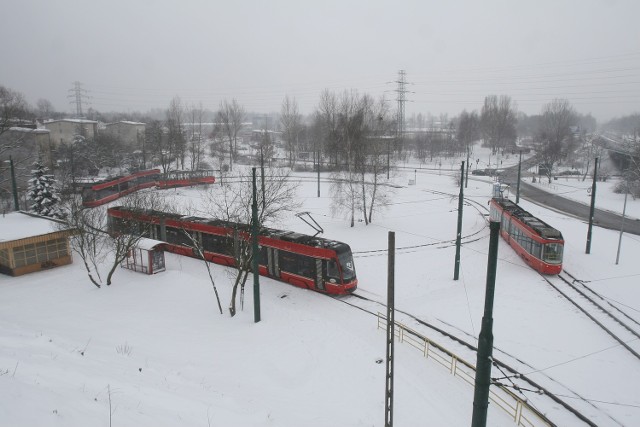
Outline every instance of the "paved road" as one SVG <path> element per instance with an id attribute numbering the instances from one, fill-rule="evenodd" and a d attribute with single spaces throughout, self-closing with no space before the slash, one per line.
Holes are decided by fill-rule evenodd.
<path id="1" fill-rule="evenodd" d="M 545 206 L 575 217 L 581 219 L 587 223 L 590 211 L 590 206 L 549 193 L 529 184 L 525 182 L 521 181 L 520 188 L 520 197 L 530 202 Z M 597 204 L 594 215 L 594 225 L 614 230 L 620 230 L 622 219 L 622 215 L 600 209 L 599 210 Z M 630 219 L 627 217 L 624 224 L 624 232 L 637 235 L 640 235 L 640 220 Z M 514 171 L 512 168 L 507 171 L 503 181 L 511 186 L 511 191 L 514 195 L 516 190 L 517 170 L 517 165 Z M 596 185 L 596 194 L 598 189 Z"/>

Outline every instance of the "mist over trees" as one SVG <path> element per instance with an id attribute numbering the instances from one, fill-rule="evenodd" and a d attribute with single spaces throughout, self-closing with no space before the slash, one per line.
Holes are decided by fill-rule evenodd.
<path id="1" fill-rule="evenodd" d="M 98 131 L 90 137 L 79 130 L 70 141 L 53 141 L 47 154 L 47 166 L 52 170 L 63 189 L 69 190 L 75 178 L 107 173 L 122 173 L 147 168 L 158 168 L 164 171 L 215 168 L 219 174 L 232 173 L 238 164 L 259 164 L 262 157 L 266 164 L 297 170 L 318 170 L 331 173 L 332 185 L 330 190 L 336 215 L 344 215 L 352 226 L 357 222 L 370 223 L 391 194 L 386 182 L 393 177 L 396 164 L 412 159 L 439 169 L 455 167 L 450 159 L 467 155 L 470 160 L 476 143 L 490 148 L 494 154 L 513 152 L 523 146 L 536 150 L 537 162 L 544 165 L 547 176 L 550 180 L 560 164 L 581 168 L 586 177 L 594 156 L 604 154 L 598 139 L 592 136 L 599 128 L 593 115 L 579 113 L 567 100 L 552 99 L 538 113 L 529 115 L 519 110 L 514 100 L 507 94 L 486 96 L 476 109 L 464 110 L 456 115 L 426 112 L 412 113 L 405 121 L 402 135 L 398 134 L 396 103 L 354 90 L 335 91 L 326 89 L 320 93 L 313 111 L 303 114 L 296 98 L 286 94 L 275 112 L 267 115 L 248 111 L 233 97 L 222 99 L 215 111 L 197 103 L 185 104 L 178 95 L 169 100 L 166 107 L 145 112 L 102 112 L 90 107 L 86 109 L 86 118 L 98 121 Z M 37 158 L 33 145 L 28 148 L 23 136 L 6 133 L 15 126 L 41 126 L 44 120 L 65 117 L 46 99 L 38 99 L 35 106 L 30 106 L 19 92 L 0 85 L 0 157 L 12 156 L 17 164 L 28 164 Z M 640 139 L 640 115 L 636 113 L 614 119 L 602 125 L 600 130 L 616 134 L 630 144 Z M 117 133 L 105 132 L 104 125 L 120 121 L 144 123 L 144 129 L 133 142 L 127 142 Z M 3 199 L 8 195 L 6 173 L 0 176 Z"/>

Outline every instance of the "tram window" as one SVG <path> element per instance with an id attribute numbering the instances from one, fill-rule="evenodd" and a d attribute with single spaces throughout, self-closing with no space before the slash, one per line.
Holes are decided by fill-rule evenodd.
<path id="1" fill-rule="evenodd" d="M 339 271 L 337 264 L 334 260 L 328 260 L 327 263 L 327 277 L 330 279 L 334 279 L 338 281 L 340 280 L 340 276 Z"/>
<path id="2" fill-rule="evenodd" d="M 314 276 L 314 272 L 315 264 L 313 258 L 280 250 L 280 270 L 311 278 Z"/>
<path id="3" fill-rule="evenodd" d="M 541 258 L 541 243 L 534 241 L 532 243 L 532 250 L 531 252 L 533 256 L 537 258 Z"/>
<path id="4" fill-rule="evenodd" d="M 193 243 L 190 237 L 185 234 L 189 231 L 171 227 L 166 227 L 167 240 L 169 243 L 182 245 L 185 246 L 193 246 Z"/>
<path id="5" fill-rule="evenodd" d="M 560 264 L 562 261 L 563 246 L 558 243 L 549 243 L 544 245 L 544 249 L 543 260 L 548 263 L 553 264 Z"/>
<path id="6" fill-rule="evenodd" d="M 223 254 L 232 255 L 233 251 L 232 244 L 229 238 L 212 234 L 202 233 L 202 240 L 203 248 L 205 251 L 218 253 Z"/>
<path id="7" fill-rule="evenodd" d="M 351 252 L 346 252 L 338 255 L 339 260 L 342 268 L 343 278 L 346 282 L 356 277 L 356 274 L 354 264 Z"/>

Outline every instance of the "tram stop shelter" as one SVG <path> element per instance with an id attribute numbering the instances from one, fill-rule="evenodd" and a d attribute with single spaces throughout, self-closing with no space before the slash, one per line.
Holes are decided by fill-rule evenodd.
<path id="1" fill-rule="evenodd" d="M 165 271 L 165 264 L 164 249 L 165 243 L 161 241 L 145 238 L 141 238 L 131 250 L 121 264 L 121 267 L 146 274 L 150 275 Z"/>
<path id="2" fill-rule="evenodd" d="M 72 262 L 69 238 L 74 233 L 74 229 L 68 229 L 63 221 L 21 211 L 0 215 L 0 273 L 16 276 L 69 264 Z"/>

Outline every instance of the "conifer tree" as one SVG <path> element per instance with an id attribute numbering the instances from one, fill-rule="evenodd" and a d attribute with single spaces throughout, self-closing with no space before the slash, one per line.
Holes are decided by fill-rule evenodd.
<path id="1" fill-rule="evenodd" d="M 30 206 L 30 212 L 40 215 L 55 218 L 63 218 L 64 215 L 59 206 L 60 198 L 56 190 L 56 181 L 52 174 L 47 174 L 48 170 L 39 160 L 33 163 L 32 177 L 29 181 L 29 189 L 27 195 L 28 199 L 33 203 Z"/>

